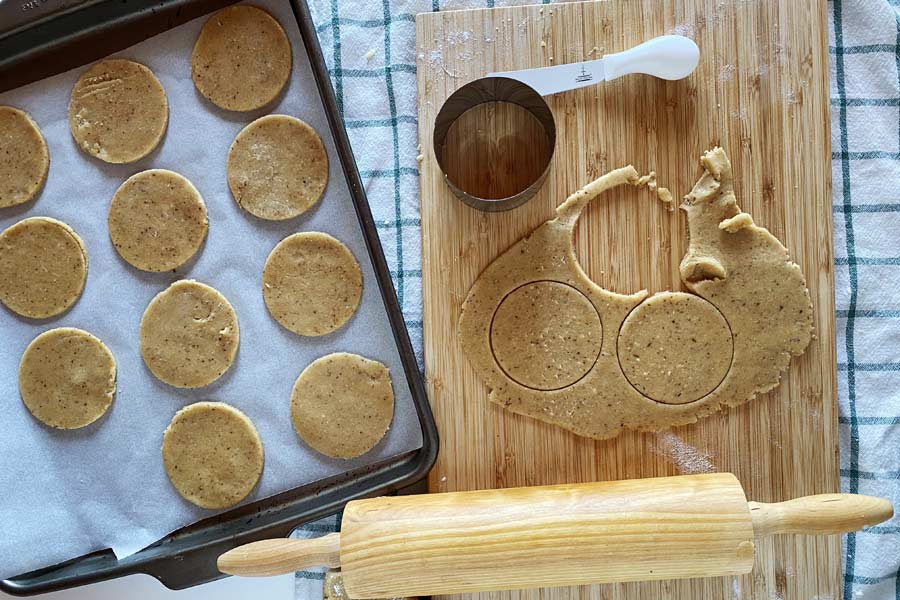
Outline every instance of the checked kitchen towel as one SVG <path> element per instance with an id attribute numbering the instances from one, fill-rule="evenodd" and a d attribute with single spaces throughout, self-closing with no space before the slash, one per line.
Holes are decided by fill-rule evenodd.
<path id="1" fill-rule="evenodd" d="M 900 0 L 835 0 L 829 3 L 834 234 L 841 446 L 842 490 L 888 497 L 900 508 Z M 415 17 L 417 12 L 494 6 L 493 0 L 310 0 L 317 30 L 406 319 L 421 364 L 422 345 L 420 239 L 417 160 Z M 900 515 L 886 523 L 845 538 L 845 600 L 900 600 Z M 297 599 L 321 599 L 323 574 L 300 571 L 297 578 Z M 297 537 L 312 537 L 335 529 L 339 520 L 333 517 L 295 531 Z"/>

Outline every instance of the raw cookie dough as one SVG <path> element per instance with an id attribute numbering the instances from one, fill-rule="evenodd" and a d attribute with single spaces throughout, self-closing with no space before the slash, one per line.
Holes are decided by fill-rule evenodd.
<path id="1" fill-rule="evenodd" d="M 192 76 L 195 86 L 202 95 L 221 108 L 234 111 L 250 111 L 264 106 L 276 98 L 289 79 L 292 65 L 291 47 L 284 30 L 275 18 L 264 10 L 251 6 L 242 5 L 225 8 L 211 16 L 203 26 L 192 53 Z"/>
<path id="2" fill-rule="evenodd" d="M 144 271 L 159 272 L 177 268 L 189 260 L 199 249 L 207 233 L 208 225 L 206 206 L 197 189 L 184 177 L 177 173 L 161 169 L 152 169 L 135 174 L 125 181 L 117 190 L 112 200 L 108 215 L 109 234 L 115 249 L 123 259 L 133 266 Z"/>
<path id="3" fill-rule="evenodd" d="M 322 140 L 313 128 L 299 119 L 285 115 L 268 115 L 250 123 L 236 137 L 228 153 L 227 164 L 228 185 L 236 201 L 243 209 L 260 218 L 270 220 L 285 220 L 306 212 L 321 199 L 328 181 L 328 159 Z"/>
<path id="4" fill-rule="evenodd" d="M 469 360 L 490 388 L 490 400 L 512 411 L 555 424 L 581 435 L 599 439 L 614 437 L 624 428 L 655 430 L 690 423 L 721 408 L 742 404 L 777 386 L 792 356 L 801 355 L 813 334 L 812 305 L 802 272 L 791 260 L 784 246 L 736 205 L 730 163 L 722 148 L 713 148 L 700 159 L 705 172 L 680 206 L 687 214 L 690 247 L 680 266 L 681 279 L 697 301 L 682 301 L 682 294 L 664 292 L 649 299 L 645 290 L 627 296 L 607 291 L 589 280 L 578 264 L 572 240 L 576 223 L 587 202 L 618 184 L 649 185 L 653 178 L 642 179 L 631 165 L 611 172 L 570 196 L 557 210 L 555 216 L 504 252 L 479 275 L 463 305 L 459 325 L 460 343 Z M 558 390 L 539 390 L 524 385 L 503 371 L 504 354 L 496 349 L 517 342 L 499 339 L 491 325 L 510 292 L 537 281 L 555 281 L 575 288 L 595 306 L 603 325 L 598 359 L 582 378 Z M 583 344 L 571 343 L 572 358 L 563 372 L 577 373 L 584 368 Z M 556 316 L 541 317 L 557 323 L 571 322 L 569 336 L 584 335 L 578 311 L 561 320 Z M 536 360 L 534 371 L 518 373 L 518 380 L 542 381 L 539 370 L 547 366 Z M 553 306 L 553 295 L 547 287 L 544 300 L 533 299 L 536 305 Z M 552 360 L 563 361 L 561 349 L 555 349 Z M 659 316 L 668 311 L 668 322 Z M 560 327 L 555 336 L 566 336 Z"/>
<path id="5" fill-rule="evenodd" d="M 589 371 L 599 355 L 602 339 L 602 327 L 598 313 L 588 298 L 574 287 L 551 281 L 538 281 L 520 287 L 503 299 L 491 323 L 491 340 L 494 354 L 500 366 L 509 377 L 524 386 L 540 390 L 560 389 L 574 383 Z"/>
<path id="6" fill-rule="evenodd" d="M 157 295 L 149 304 L 142 317 L 140 329 L 140 349 L 143 360 L 154 376 L 166 383 L 179 388 L 196 388 L 208 385 L 225 373 L 234 361 L 239 343 L 239 329 L 235 311 L 225 297 L 212 287 L 192 280 L 179 280 Z"/>
<path id="7" fill-rule="evenodd" d="M 619 335 L 617 352 L 621 368 L 629 382 L 642 393 L 653 400 L 669 404 L 683 404 L 698 400 L 714 390 L 721 382 L 732 365 L 733 341 L 728 324 L 715 306 L 698 296 L 682 293 L 666 292 L 655 295 L 637 306 L 624 321 Z"/>
<path id="8" fill-rule="evenodd" d="M 92 66 L 80 76 L 72 91 L 69 107 L 69 124 L 72 135 L 78 146 L 86 153 L 108 163 L 132 163 L 146 156 L 156 148 L 165 133 L 168 121 L 168 104 L 164 89 L 150 69 L 141 64 L 126 59 L 107 59 Z"/>
<path id="9" fill-rule="evenodd" d="M 33 199 L 41 190 L 46 180 L 50 162 L 48 146 L 37 124 L 25 112 L 9 106 L 0 106 L 0 209 L 25 203 Z"/>
<path id="10" fill-rule="evenodd" d="M 335 353 L 317 359 L 304 370 L 294 384 L 291 400 L 291 417 L 296 432 L 307 444 L 319 452 L 331 457 L 348 459 L 359 456 L 372 449 L 385 435 L 393 418 L 394 398 L 389 371 L 382 363 L 348 353 Z"/>
<path id="11" fill-rule="evenodd" d="M 80 237 L 65 223 L 46 217 L 31 217 L 14 224 L 0 234 L 0 301 L 17 314 L 32 318 L 44 318 L 57 315 L 68 309 L 79 297 L 84 287 L 88 266 L 86 250 Z"/>
<path id="12" fill-rule="evenodd" d="M 290 331 L 304 336 L 320 336 L 337 330 L 350 319 L 358 307 L 362 290 L 362 276 L 358 263 L 345 245 L 328 234 L 316 232 L 294 234 L 279 242 L 267 258 L 263 273 L 263 296 L 267 307 L 273 318 Z"/>
<path id="13" fill-rule="evenodd" d="M 21 359 L 19 371 L 19 389 L 24 404 L 34 417 L 52 427 L 63 429 L 74 429 L 86 426 L 100 418 L 109 408 L 113 400 L 116 387 L 116 364 L 112 354 L 102 341 L 85 331 L 76 328 L 64 327 L 47 331 L 39 335 L 28 345 Z"/>
<path id="14" fill-rule="evenodd" d="M 178 411 L 163 434 L 162 452 L 164 467 L 171 482 L 181 496 L 200 507 L 210 509 L 221 509 L 235 505 L 247 497 L 259 481 L 264 465 L 263 447 L 257 430 L 249 418 L 236 408 L 220 402 L 197 402 Z"/>

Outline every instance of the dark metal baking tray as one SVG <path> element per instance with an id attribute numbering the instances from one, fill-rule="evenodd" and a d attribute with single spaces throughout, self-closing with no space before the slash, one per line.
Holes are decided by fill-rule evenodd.
<path id="1" fill-rule="evenodd" d="M 369 466 L 303 486 L 186 526 L 134 555 L 118 561 L 110 550 L 89 554 L 53 566 L 0 581 L 0 590 L 15 595 L 38 594 L 137 573 L 150 574 L 170 589 L 182 589 L 223 577 L 216 567 L 217 556 L 241 544 L 267 538 L 287 536 L 297 525 L 336 513 L 350 500 L 395 492 L 426 477 L 438 452 L 438 435 L 365 193 L 338 108 L 309 10 L 304 0 L 283 0 L 291 4 L 312 69 L 388 315 L 422 429 L 423 443 L 421 449 Z M 43 0 L 45 11 L 34 11 L 37 19 L 20 19 L 0 21 L 0 91 L 6 91 L 95 60 L 229 4 L 231 0 L 86 0 L 74 7 L 71 0 Z M 0 6 L 22 6 L 21 0 L 0 0 Z"/>

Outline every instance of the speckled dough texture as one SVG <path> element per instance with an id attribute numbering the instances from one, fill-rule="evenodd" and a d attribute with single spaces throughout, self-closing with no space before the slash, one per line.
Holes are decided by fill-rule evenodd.
<path id="1" fill-rule="evenodd" d="M 192 76 L 195 86 L 202 95 L 221 108 L 234 111 L 248 111 L 260 108 L 272 101 L 282 91 L 290 76 L 292 59 L 289 41 L 281 25 L 266 11 L 252 6 L 241 5 L 226 8 L 212 15 L 204 25 L 194 47 L 192 55 Z"/>
<path id="2" fill-rule="evenodd" d="M 391 424 L 394 410 L 394 395 L 389 371 L 382 363 L 349 353 L 333 353 L 317 359 L 301 373 L 294 385 L 291 398 L 291 417 L 296 432 L 311 447 L 321 453 L 334 458 L 354 458 L 371 450 L 384 436 Z"/>
<path id="3" fill-rule="evenodd" d="M 227 177 L 229 187 L 236 202 L 245 210 L 257 217 L 268 220 L 283 220 L 295 217 L 307 211 L 320 200 L 327 186 L 329 162 L 322 140 L 313 128 L 299 119 L 285 115 L 268 115 L 250 123 L 238 134 L 229 151 L 227 161 Z"/>
<path id="4" fill-rule="evenodd" d="M 125 181 L 117 190 L 111 202 L 108 214 L 108 223 L 110 238 L 116 250 L 123 259 L 133 266 L 144 271 L 159 272 L 174 269 L 184 264 L 196 253 L 202 244 L 208 229 L 207 210 L 201 195 L 189 180 L 177 173 L 161 169 L 154 169 L 135 174 Z"/>
<path id="5" fill-rule="evenodd" d="M 163 138 L 168 122 L 168 104 L 164 89 L 150 69 L 141 64 L 126 59 L 108 59 L 95 64 L 80 76 L 72 91 L 69 107 L 69 124 L 72 135 L 78 146 L 86 153 L 108 163 L 131 163 L 143 158 L 153 151 Z"/>
<path id="6" fill-rule="evenodd" d="M 140 349 L 143 360 L 154 376 L 166 383 L 179 388 L 198 388 L 210 384 L 227 371 L 234 361 L 239 346 L 239 331 L 236 313 L 225 297 L 212 287 L 193 280 L 179 280 L 157 295 L 149 304 L 142 317 L 140 328 Z"/>
<path id="7" fill-rule="evenodd" d="M 38 336 L 28 345 L 21 359 L 19 371 L 19 387 L 22 401 L 35 418 L 52 427 L 62 429 L 73 429 L 86 426 L 100 418 L 109 408 L 113 400 L 116 387 L 116 364 L 112 354 L 102 341 L 85 331 L 76 328 L 64 327 L 46 331 Z"/>
<path id="8" fill-rule="evenodd" d="M 264 456 L 262 443 L 255 427 L 248 417 L 235 408 L 221 402 L 197 402 L 178 411 L 163 434 L 162 456 L 165 470 L 171 482 L 181 496 L 200 507 L 210 509 L 223 509 L 239 503 L 249 495 L 256 485 L 263 471 Z"/>
<path id="9" fill-rule="evenodd" d="M 360 267 L 348 248 L 332 236 L 318 232 L 305 232 L 291 235 L 278 243 L 267 258 L 263 273 L 263 296 L 267 307 L 273 318 L 290 331 L 305 336 L 321 336 L 339 329 L 353 316 L 360 302 L 363 282 Z"/>
<path id="10" fill-rule="evenodd" d="M 49 169 L 50 161 L 48 146 L 38 126 L 26 112 L 9 106 L 0 106 L 0 208 L 22 204 L 31 200 L 40 192 L 46 180 Z"/>
<path id="11" fill-rule="evenodd" d="M 57 315 L 68 309 L 80 297 L 86 281 L 88 263 L 86 249 L 80 237 L 65 223 L 46 217 L 30 217 L 11 226 L 0 234 L 0 302 L 19 315 L 32 318 L 45 318 Z"/>
<path id="12" fill-rule="evenodd" d="M 696 300 L 686 300 L 683 294 L 664 292 L 649 298 L 646 290 L 625 296 L 605 290 L 589 280 L 577 262 L 573 242 L 574 227 L 587 202 L 614 186 L 650 184 L 630 166 L 612 171 L 572 195 L 557 208 L 556 215 L 506 251 L 481 273 L 465 299 L 459 323 L 460 341 L 468 359 L 490 388 L 490 400 L 513 411 L 561 426 L 580 435 L 600 439 L 614 437 L 624 429 L 655 430 L 690 423 L 723 407 L 740 405 L 777 386 L 792 356 L 801 355 L 813 336 L 812 305 L 801 269 L 792 262 L 784 246 L 736 205 L 730 161 L 721 148 L 713 148 L 700 158 L 704 173 L 680 207 L 688 214 L 689 248 L 679 267 L 683 282 Z M 492 335 L 491 324 L 503 301 L 515 290 L 536 281 L 555 281 L 580 291 L 595 308 L 602 322 L 602 341 L 596 361 L 583 377 L 562 389 L 540 390 L 523 385 L 505 374 L 493 349 L 510 341 Z M 540 379 L 540 371 L 562 360 L 562 342 L 534 355 L 532 374 L 518 376 Z M 501 336 L 534 335 L 535 326 L 530 322 L 505 329 Z M 583 367 L 584 357 L 571 358 L 576 367 L 565 367 L 575 374 Z M 583 333 L 578 317 L 570 317 L 573 335 Z M 552 308 L 558 301 L 534 299 Z M 541 316 L 545 321 L 557 323 L 556 317 Z M 579 350 L 580 344 L 572 342 L 569 350 Z"/>

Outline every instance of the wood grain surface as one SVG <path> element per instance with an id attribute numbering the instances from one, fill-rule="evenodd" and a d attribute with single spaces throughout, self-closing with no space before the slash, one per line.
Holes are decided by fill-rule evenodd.
<path id="1" fill-rule="evenodd" d="M 441 435 L 441 451 L 429 481 L 432 492 L 647 477 L 693 472 L 730 471 L 737 475 L 751 500 L 770 502 L 839 489 L 833 288 L 826 2 L 801 3 L 766 0 L 613 0 L 595 2 L 422 14 L 417 19 L 419 134 L 422 150 L 421 191 L 425 357 L 429 393 Z M 462 354 L 455 331 L 461 305 L 478 273 L 516 240 L 553 215 L 553 208 L 573 191 L 607 171 L 632 162 L 642 173 L 653 169 L 677 197 L 688 192 L 700 172 L 697 160 L 703 150 L 721 143 L 733 162 L 739 204 L 785 244 L 805 273 L 813 299 L 817 337 L 801 358 L 793 360 L 780 388 L 741 407 L 658 435 L 627 432 L 612 440 L 595 442 L 489 404 L 486 389 Z M 432 123 L 444 99 L 461 85 L 492 71 L 574 62 L 619 51 L 666 32 L 691 36 L 701 48 L 701 64 L 689 79 L 670 83 L 638 75 L 548 98 L 559 129 L 552 169 L 542 189 L 527 205 L 506 213 L 484 214 L 462 204 L 443 183 L 432 152 Z M 669 213 L 645 192 L 623 188 L 593 202 L 577 227 L 576 246 L 581 264 L 596 283 L 617 292 L 682 290 L 677 268 L 687 246 L 686 225 L 681 212 Z M 480 599 L 673 598 L 793 598 L 821 600 L 840 597 L 840 538 L 787 536 L 758 542 L 754 572 L 748 576 L 546 589 L 540 591 L 481 594 Z"/>

